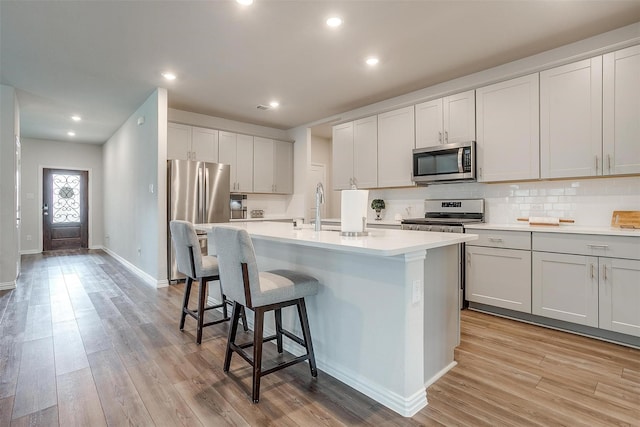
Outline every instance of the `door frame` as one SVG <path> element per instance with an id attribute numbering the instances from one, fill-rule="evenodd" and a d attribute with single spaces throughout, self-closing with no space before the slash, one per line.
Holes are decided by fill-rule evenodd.
<path id="1" fill-rule="evenodd" d="M 71 166 L 47 165 L 39 164 L 38 169 L 38 203 L 37 207 L 38 217 L 38 247 L 39 253 L 43 253 L 43 224 L 42 215 L 43 193 L 43 169 L 62 169 L 78 171 L 87 171 L 88 187 L 88 221 L 87 227 L 88 239 L 88 249 L 97 249 L 92 245 L 93 225 L 93 201 L 94 197 L 93 190 L 93 173 L 92 168 Z"/>

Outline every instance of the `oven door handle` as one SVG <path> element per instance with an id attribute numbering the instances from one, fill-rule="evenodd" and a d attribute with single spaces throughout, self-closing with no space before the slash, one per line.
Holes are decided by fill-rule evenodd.
<path id="1" fill-rule="evenodd" d="M 457 161 L 458 171 L 459 173 L 463 173 L 464 172 L 463 167 L 463 153 L 464 149 L 463 148 L 459 148 L 458 151 Z"/>

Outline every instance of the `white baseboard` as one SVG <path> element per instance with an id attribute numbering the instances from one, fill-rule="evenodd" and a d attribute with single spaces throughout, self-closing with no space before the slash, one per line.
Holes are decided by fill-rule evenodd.
<path id="1" fill-rule="evenodd" d="M 11 290 L 16 288 L 16 283 L 15 281 L 11 281 L 9 282 L 1 282 L 0 285 L 0 291 L 7 290 Z"/>
<path id="2" fill-rule="evenodd" d="M 441 370 L 435 374 L 432 378 L 428 379 L 426 383 L 425 384 L 425 389 L 426 389 L 432 385 L 439 379 L 443 376 L 457 365 L 457 361 L 452 361 L 451 363 Z"/>
<path id="3" fill-rule="evenodd" d="M 22 250 L 20 251 L 20 255 L 25 255 L 38 254 L 42 253 L 42 251 L 38 249 L 30 249 L 28 250 Z"/>
<path id="4" fill-rule="evenodd" d="M 333 377 L 382 404 L 405 417 L 411 417 L 423 408 L 427 406 L 427 397 L 426 386 L 418 390 L 409 397 L 404 397 L 377 384 L 373 383 L 360 375 L 342 367 L 334 362 L 328 363 L 316 356 L 316 362 L 319 370 Z M 299 356 L 304 354 L 303 348 L 287 339 L 283 343 L 284 349 L 295 356 Z M 429 380 L 428 385 L 430 385 L 452 368 L 457 365 L 453 362 Z M 266 336 L 275 334 L 275 330 L 265 326 L 264 335 Z M 220 302 L 214 298 L 208 296 L 207 301 L 209 305 L 219 304 Z M 249 329 L 253 329 L 253 316 L 247 315 L 247 321 Z M 298 331 L 292 331 L 300 336 L 302 334 Z M 247 310 L 248 314 L 251 310 Z"/>
<path id="5" fill-rule="evenodd" d="M 155 288 L 159 288 L 168 286 L 168 280 L 158 280 L 153 277 L 147 273 L 137 267 L 111 250 L 105 247 L 101 247 L 102 250 L 115 259 L 143 280 L 147 284 Z"/>

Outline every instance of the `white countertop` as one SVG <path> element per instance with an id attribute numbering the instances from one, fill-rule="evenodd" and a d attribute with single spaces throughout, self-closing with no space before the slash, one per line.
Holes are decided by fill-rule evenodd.
<path id="1" fill-rule="evenodd" d="M 607 226 L 580 226 L 573 224 L 563 224 L 555 226 L 529 225 L 526 221 L 519 224 L 505 224 L 485 223 L 464 225 L 466 230 L 492 230 L 515 231 L 543 232 L 558 233 L 584 234 L 599 235 L 624 236 L 631 236 L 640 237 L 640 229 L 624 229 Z"/>
<path id="2" fill-rule="evenodd" d="M 277 215 L 269 215 L 271 216 L 266 216 L 262 218 L 255 218 L 235 219 L 231 219 L 230 222 L 243 222 L 264 221 L 281 221 L 288 220 L 293 221 L 292 217 Z"/>
<path id="3" fill-rule="evenodd" d="M 370 225 L 386 225 L 401 226 L 401 221 L 399 220 L 387 220 L 383 219 L 381 220 L 367 220 L 367 224 Z M 340 224 L 342 219 L 338 218 L 326 218 L 321 220 L 323 222 L 332 223 L 336 223 Z"/>
<path id="4" fill-rule="evenodd" d="M 417 251 L 430 249 L 457 244 L 478 239 L 477 235 L 469 234 L 412 231 L 389 229 L 367 229 L 369 236 L 357 237 L 345 237 L 335 230 L 324 230 L 316 233 L 311 227 L 297 230 L 293 228 L 292 224 L 277 222 L 259 221 L 261 222 L 234 222 L 225 224 L 246 228 L 253 239 L 261 239 L 305 246 L 322 248 L 340 251 L 380 256 L 395 256 Z M 219 224 L 195 224 L 196 229 L 207 231 Z"/>

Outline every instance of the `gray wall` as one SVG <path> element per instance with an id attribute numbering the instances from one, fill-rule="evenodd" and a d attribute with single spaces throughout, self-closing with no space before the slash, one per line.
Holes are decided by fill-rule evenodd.
<path id="1" fill-rule="evenodd" d="M 166 148 L 167 94 L 166 89 L 157 89 L 127 120 L 103 146 L 104 198 L 104 248 L 111 254 L 129 266 L 151 284 L 158 286 L 166 285 Z M 144 124 L 138 125 L 139 117 L 144 117 Z"/>
<path id="2" fill-rule="evenodd" d="M 88 194 L 89 200 L 89 248 L 102 248 L 104 235 L 103 228 L 103 193 L 102 146 L 91 144 L 49 140 L 31 139 L 24 138 L 22 142 L 22 178 L 21 201 L 22 206 L 21 253 L 38 253 L 42 251 L 42 217 L 41 213 L 42 199 L 42 168 L 57 168 L 62 169 L 89 170 Z"/>
<path id="3" fill-rule="evenodd" d="M 20 136 L 19 115 L 19 110 L 14 87 L 0 85 L 0 215 L 0 289 L 10 289 L 14 287 L 19 270 L 19 229 L 16 224 L 17 196 L 17 179 L 19 175 L 16 171 L 16 136 Z"/>

